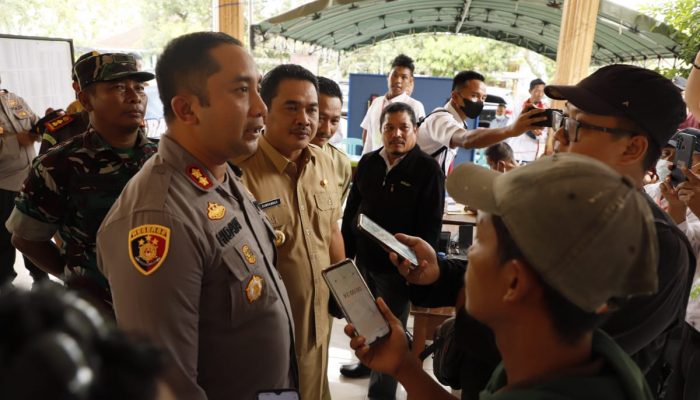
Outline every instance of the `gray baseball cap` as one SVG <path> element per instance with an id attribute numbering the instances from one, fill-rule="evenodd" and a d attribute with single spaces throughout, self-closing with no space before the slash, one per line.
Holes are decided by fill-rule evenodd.
<path id="1" fill-rule="evenodd" d="M 547 284 L 584 311 L 593 312 L 611 300 L 652 293 L 657 290 L 658 245 L 653 217 L 648 204 L 630 178 L 622 176 L 600 161 L 579 154 L 561 153 L 537 161 L 503 174 L 472 164 L 463 164 L 456 168 L 447 180 L 447 190 L 454 199 L 473 208 L 501 217 L 511 235 L 528 262 Z"/>

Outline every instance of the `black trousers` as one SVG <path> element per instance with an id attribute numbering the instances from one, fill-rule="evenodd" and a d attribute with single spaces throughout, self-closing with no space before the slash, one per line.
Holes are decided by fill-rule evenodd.
<path id="1" fill-rule="evenodd" d="M 11 233 L 5 228 L 5 222 L 9 217 L 14 207 L 14 200 L 18 193 L 0 189 L 0 221 L 2 225 L 0 228 L 0 286 L 12 282 L 17 275 L 14 270 L 14 266 L 16 255 L 16 250 L 11 243 Z M 48 274 L 37 267 L 26 257 L 24 257 L 24 263 L 35 283 L 48 278 Z"/>
<path id="2" fill-rule="evenodd" d="M 405 279 L 396 272 L 386 273 L 375 273 L 371 271 L 363 271 L 368 285 L 370 289 L 376 297 L 382 297 L 389 308 L 405 327 L 408 319 L 410 307 L 409 292 Z M 370 375 L 368 394 L 370 400 L 378 399 L 387 400 L 394 400 L 398 382 L 390 375 L 372 371 Z"/>

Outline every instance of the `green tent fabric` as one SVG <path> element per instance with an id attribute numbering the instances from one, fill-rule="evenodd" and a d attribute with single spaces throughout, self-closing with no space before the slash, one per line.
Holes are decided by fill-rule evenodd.
<path id="1" fill-rule="evenodd" d="M 445 33 L 473 35 L 506 42 L 529 49 L 555 60 L 564 0 L 327 0 L 316 0 L 283 14 L 271 18 L 253 26 L 254 43 L 261 43 L 273 37 L 278 36 L 338 51 L 349 51 L 399 36 L 423 33 Z M 594 65 L 677 57 L 680 45 L 673 39 L 682 34 L 648 16 L 605 0 L 601 0 L 598 16 L 592 59 Z"/>

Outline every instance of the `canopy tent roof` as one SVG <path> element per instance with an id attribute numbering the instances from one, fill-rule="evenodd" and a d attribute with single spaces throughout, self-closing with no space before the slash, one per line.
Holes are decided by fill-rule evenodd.
<path id="1" fill-rule="evenodd" d="M 330 0 L 317 0 L 252 26 L 254 43 L 263 43 L 271 37 L 278 36 L 310 44 L 317 48 L 327 48 L 339 51 L 350 51 L 400 36 L 423 33 L 450 33 L 474 35 L 506 42 L 529 49 L 555 60 L 564 0 Z M 678 57 L 679 46 L 672 38 L 680 33 L 652 18 L 605 0 L 601 0 L 598 16 L 592 59 L 593 64 L 602 64 Z"/>

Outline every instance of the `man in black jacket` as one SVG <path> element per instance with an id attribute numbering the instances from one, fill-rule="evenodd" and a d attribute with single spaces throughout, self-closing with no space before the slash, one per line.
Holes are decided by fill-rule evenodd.
<path id="1" fill-rule="evenodd" d="M 416 144 L 417 121 L 412 108 L 404 103 L 396 102 L 383 109 L 380 120 L 384 147 L 364 155 L 358 165 L 343 217 L 342 230 L 347 256 L 355 259 L 375 296 L 383 297 L 391 309 L 405 325 L 409 312 L 409 298 L 408 287 L 391 262 L 387 252 L 356 228 L 358 214 L 362 213 L 391 233 L 404 232 L 422 238 L 435 249 L 441 228 L 444 203 L 444 176 L 437 162 L 422 151 Z M 394 399 L 397 383 L 394 379 L 387 375 L 371 372 L 368 398 L 373 399 Z"/>

